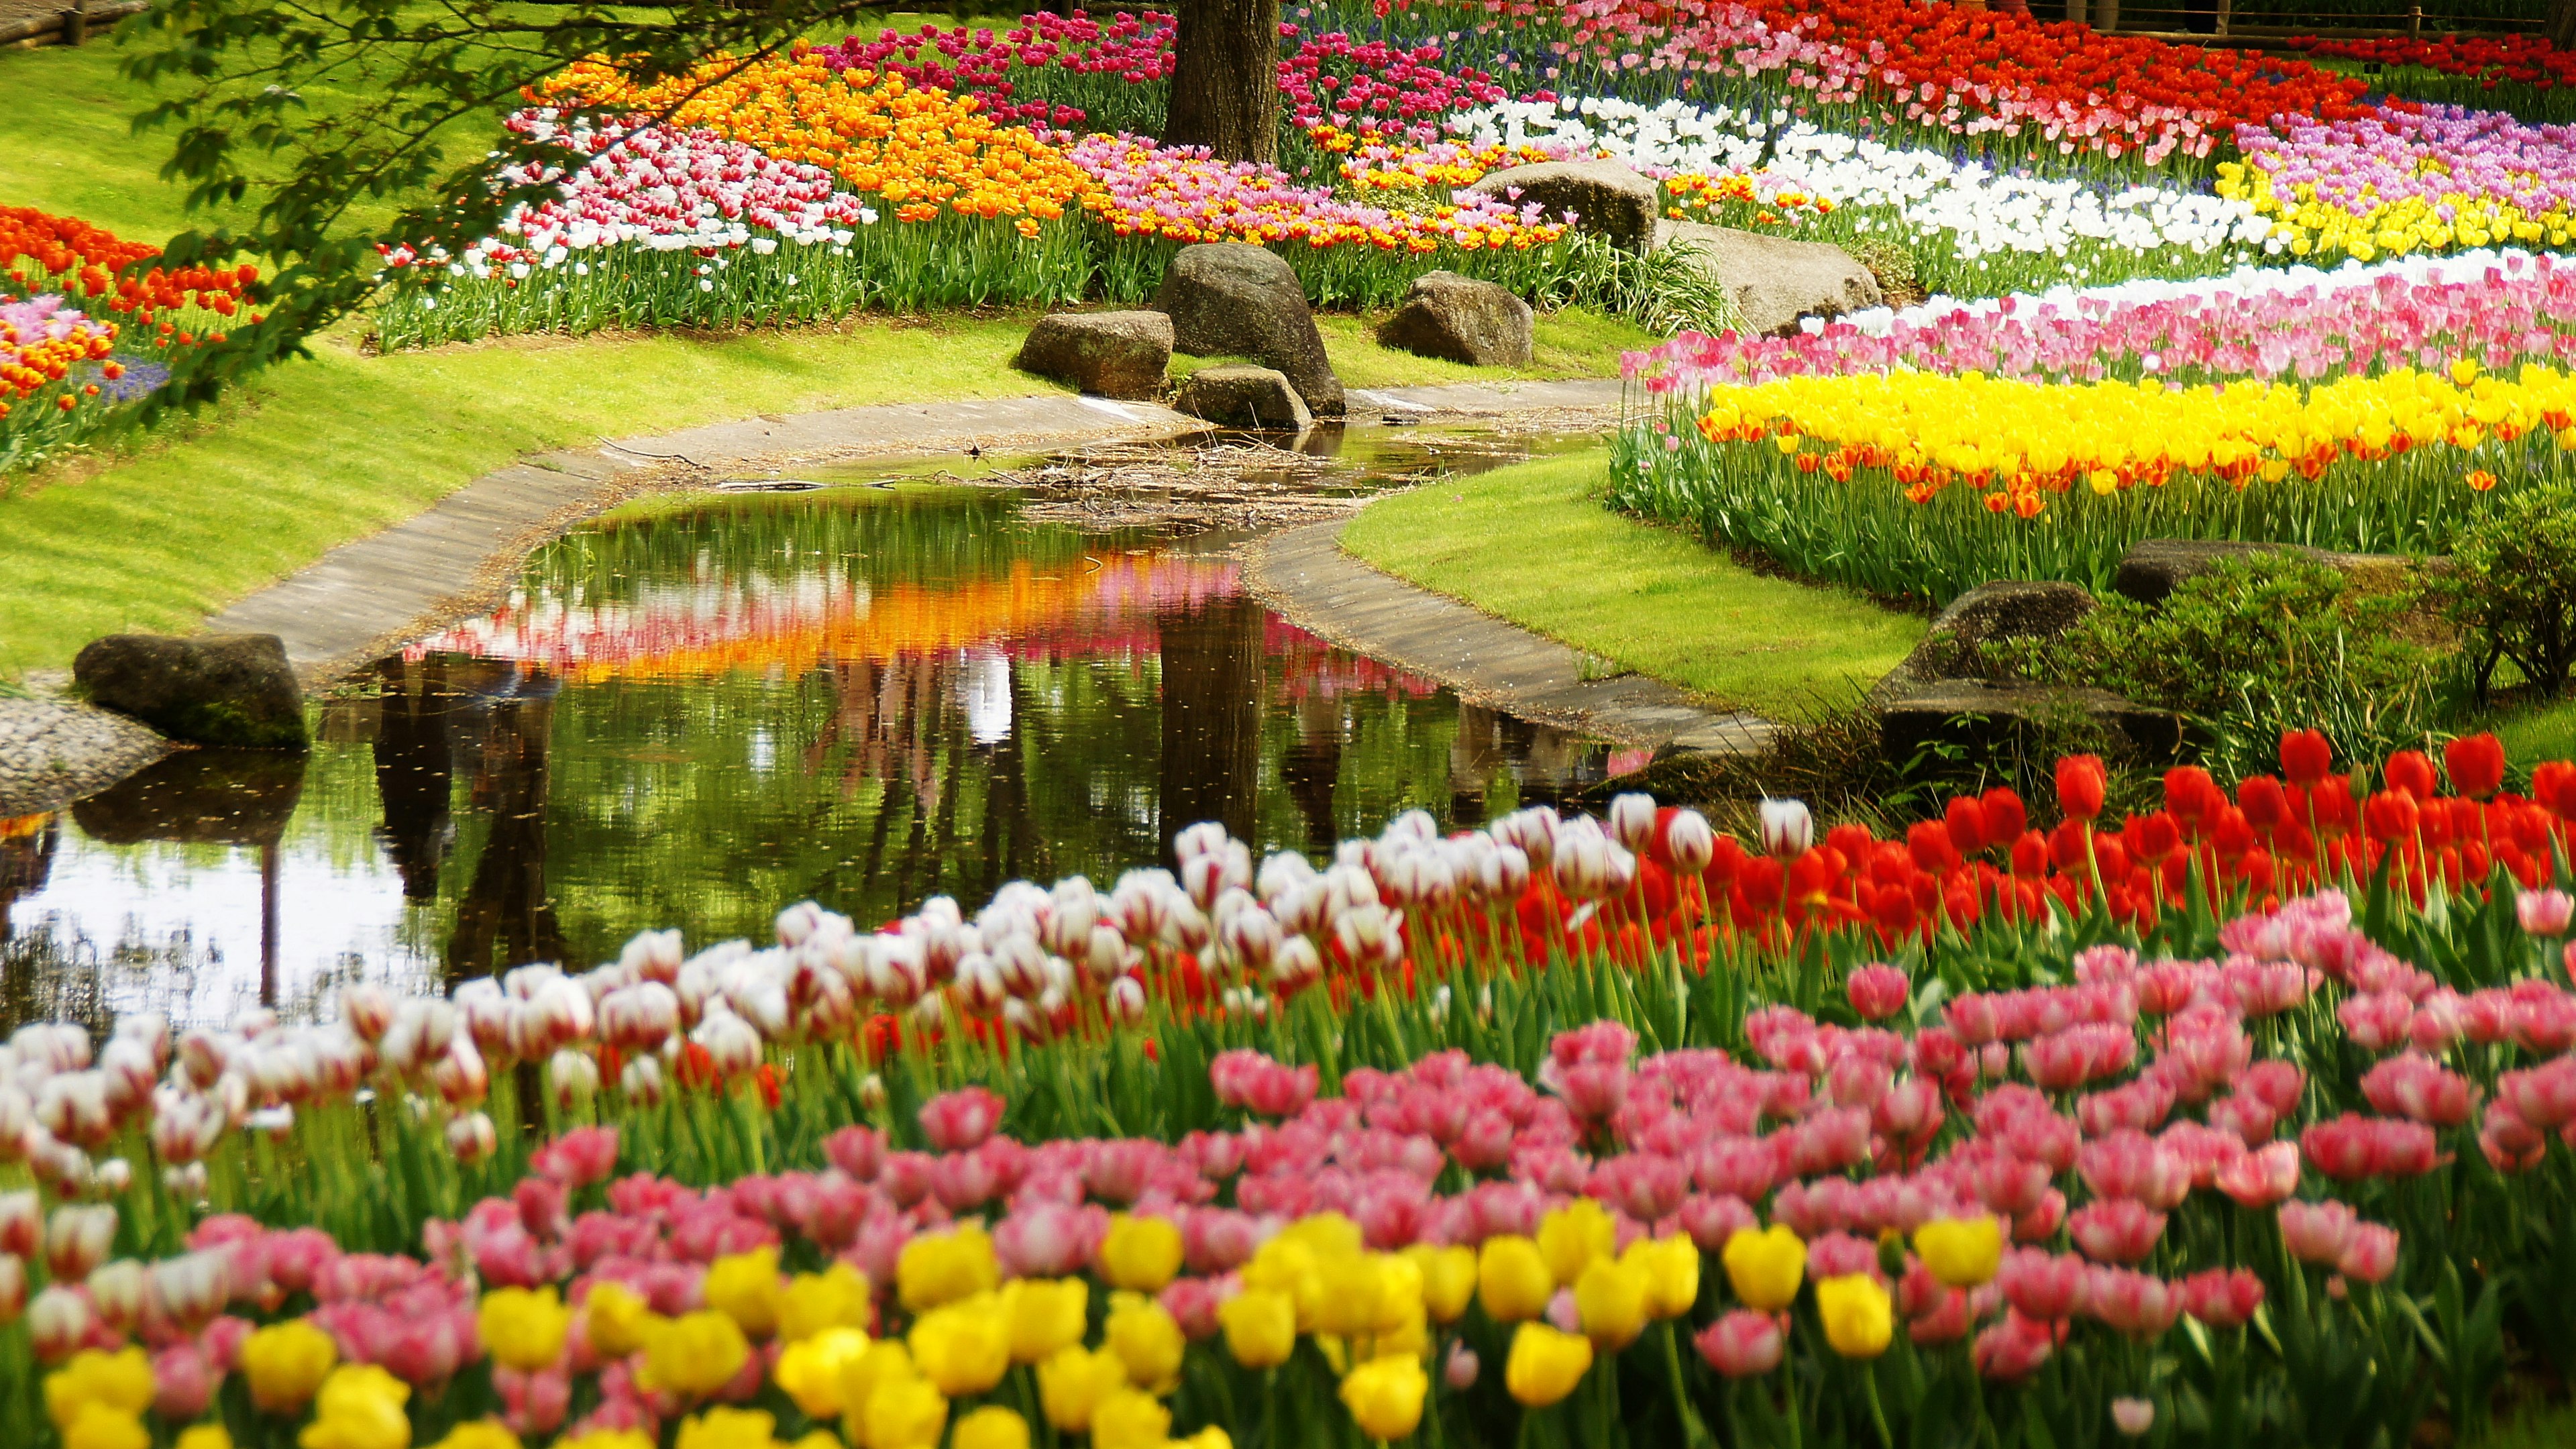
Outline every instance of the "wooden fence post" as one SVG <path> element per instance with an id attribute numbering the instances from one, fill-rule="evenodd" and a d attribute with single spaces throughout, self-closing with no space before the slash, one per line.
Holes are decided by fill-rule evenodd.
<path id="1" fill-rule="evenodd" d="M 62 15 L 62 41 L 68 46 L 77 47 L 85 44 L 87 37 L 87 0 L 74 0 Z"/>

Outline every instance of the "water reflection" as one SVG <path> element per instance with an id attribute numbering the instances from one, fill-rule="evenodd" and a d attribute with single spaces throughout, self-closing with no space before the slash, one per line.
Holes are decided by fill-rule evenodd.
<path id="1" fill-rule="evenodd" d="M 596 961 L 637 929 L 679 923 L 696 941 L 762 933 L 778 905 L 808 896 L 874 921 L 943 891 L 974 903 L 1011 878 L 1086 873 L 1101 881 L 1160 854 L 1179 825 L 1212 818 L 1267 848 L 1322 850 L 1409 807 L 1461 823 L 1596 782 L 1606 764 L 1598 746 L 1464 704 L 1426 681 L 1329 647 L 1247 597 L 1227 539 L 1086 532 L 1018 520 L 1011 498 L 980 489 L 847 489 L 659 502 L 602 519 L 541 553 L 506 606 L 415 644 L 321 707 L 310 761 L 190 752 L 60 816 L 0 824 L 0 1018 L 148 1004 L 199 1019 L 265 1001 L 294 1012 L 354 974 L 411 990 L 531 960 Z"/>

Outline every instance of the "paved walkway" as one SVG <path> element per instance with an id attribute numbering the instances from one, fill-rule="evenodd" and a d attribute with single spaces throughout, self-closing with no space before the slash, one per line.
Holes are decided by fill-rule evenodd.
<path id="1" fill-rule="evenodd" d="M 1055 395 L 994 401 L 875 406 L 719 424 L 537 456 L 482 476 L 429 509 L 382 532 L 335 548 L 312 566 L 232 605 L 206 622 L 207 631 L 277 633 L 291 661 L 309 679 L 324 679 L 394 647 L 428 621 L 504 592 L 518 560 L 550 536 L 626 497 L 648 474 L 677 465 L 710 470 L 738 470 L 876 453 L 923 453 L 979 447 L 997 452 L 1061 446 L 1077 439 L 1139 439 L 1193 431 L 1205 425 L 1157 405 Z"/>
<path id="2" fill-rule="evenodd" d="M 1271 606 L 1334 643 L 1439 680 L 1476 703 L 1630 744 L 1689 751 L 1749 753 L 1764 747 L 1775 726 L 1753 714 L 1709 710 L 1672 685 L 1634 673 L 1595 678 L 1580 651 L 1374 569 L 1340 550 L 1339 539 L 1347 518 L 1266 535 L 1246 548 L 1246 578 Z"/>

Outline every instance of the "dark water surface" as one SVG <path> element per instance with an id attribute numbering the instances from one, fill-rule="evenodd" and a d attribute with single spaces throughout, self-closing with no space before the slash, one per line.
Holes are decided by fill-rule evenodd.
<path id="1" fill-rule="evenodd" d="M 68 811 L 0 823 L 0 1021 L 148 1006 L 203 1021 L 264 1000 L 292 1012 L 355 977 L 408 989 L 535 960 L 595 964 L 640 929 L 680 925 L 692 944 L 765 933 L 777 908 L 810 897 L 872 924 L 944 891 L 973 908 L 1003 881 L 1087 873 L 1105 888 L 1123 868 L 1154 861 L 1179 825 L 1215 818 L 1258 846 L 1323 851 L 1412 807 L 1461 825 L 1604 778 L 1603 746 L 1472 706 L 1424 680 L 1324 644 L 1246 596 L 1228 533 L 1100 532 L 1024 519 L 1016 496 L 990 487 L 905 485 L 654 499 L 598 519 L 540 552 L 509 602 L 379 662 L 318 708 L 310 758 L 187 751 Z M 1351 479 L 1504 460 L 1397 433 L 1351 462 Z"/>

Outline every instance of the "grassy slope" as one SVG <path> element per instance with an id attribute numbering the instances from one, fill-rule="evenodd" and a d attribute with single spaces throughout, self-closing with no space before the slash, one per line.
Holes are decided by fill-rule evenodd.
<path id="1" fill-rule="evenodd" d="M 669 337 L 509 343 L 369 359 L 336 338 L 317 342 L 315 360 L 285 365 L 238 392 L 220 411 L 131 453 L 41 477 L 17 499 L 0 499 L 0 574 L 21 582 L 0 595 L 0 676 L 62 665 L 91 636 L 125 627 L 184 631 L 228 601 L 311 562 L 331 546 L 398 521 L 520 453 L 713 420 L 875 402 L 1027 395 L 1054 388 L 1007 366 L 1029 319 L 948 318 L 927 326 L 864 318 L 842 328 L 716 339 Z M 102 44 L 79 50 L 0 51 L 0 93 L 44 98 L 44 104 L 0 108 L 0 202 L 80 216 L 137 238 L 160 239 L 190 223 L 178 191 L 157 179 L 166 139 L 129 136 L 127 122 L 151 97 L 117 72 L 124 48 Z M 1497 375 L 1380 350 L 1359 318 L 1323 319 L 1334 363 L 1355 386 L 1427 383 Z M 1615 374 L 1618 350 L 1647 340 L 1619 322 L 1571 313 L 1542 323 L 1540 364 L 1521 375 Z"/>
<path id="2" fill-rule="evenodd" d="M 1922 634 L 1922 620 L 1888 612 L 1844 593 L 1755 574 L 1686 538 L 1614 515 L 1593 500 L 1605 457 L 1598 451 L 1541 460 L 1458 481 L 1437 483 L 1371 505 L 1356 517 L 1344 536 L 1344 548 L 1372 564 L 1637 671 L 1670 680 L 1720 701 L 1780 715 L 1794 714 L 1872 681 L 1900 660 Z"/>
<path id="3" fill-rule="evenodd" d="M 1349 387 L 1373 388 L 1518 379 L 1617 376 L 1621 352 L 1652 347 L 1658 339 L 1624 320 L 1570 308 L 1536 318 L 1532 364 L 1521 368 L 1479 368 L 1437 359 L 1423 358 L 1378 346 L 1374 334 L 1385 315 L 1322 314 L 1316 320 L 1328 353 L 1342 381 Z M 1242 359 L 1176 356 L 1170 372 L 1176 380 L 1203 367 Z"/>

